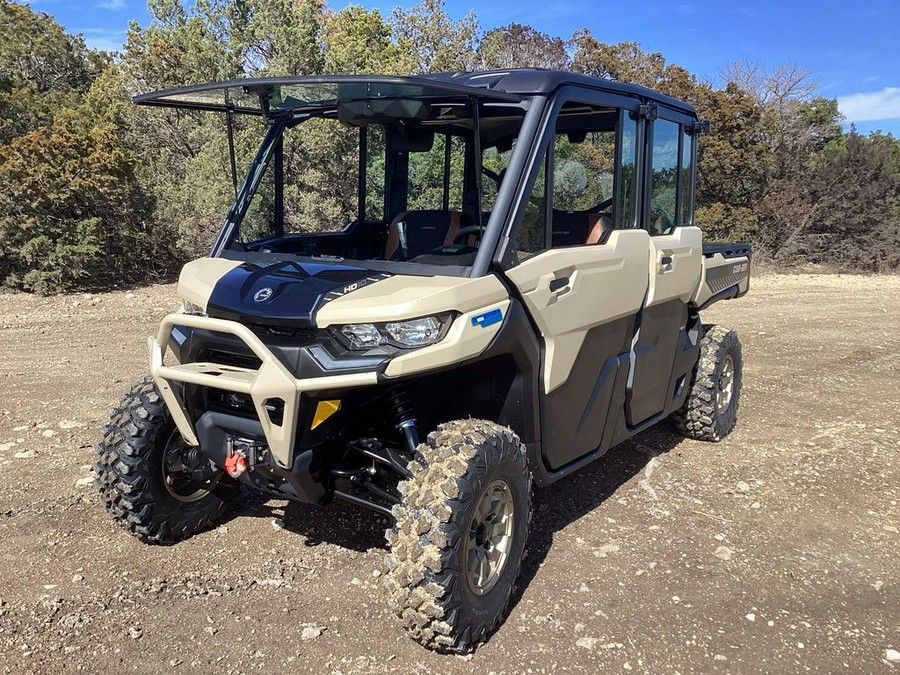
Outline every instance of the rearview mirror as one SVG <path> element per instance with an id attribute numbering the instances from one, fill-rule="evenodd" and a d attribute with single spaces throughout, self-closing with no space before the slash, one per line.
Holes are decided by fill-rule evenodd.
<path id="1" fill-rule="evenodd" d="M 429 106 L 423 101 L 412 99 L 377 99 L 369 98 L 342 102 L 338 104 L 338 117 L 341 122 L 353 126 L 366 126 L 373 123 L 389 123 L 394 121 L 423 119 L 428 115 Z"/>

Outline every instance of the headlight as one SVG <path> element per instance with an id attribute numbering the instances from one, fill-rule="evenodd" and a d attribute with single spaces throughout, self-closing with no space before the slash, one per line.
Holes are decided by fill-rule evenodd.
<path id="1" fill-rule="evenodd" d="M 351 324 L 340 327 L 340 333 L 345 339 L 351 349 L 365 349 L 375 347 L 382 343 L 383 337 L 374 324 Z"/>
<path id="2" fill-rule="evenodd" d="M 408 321 L 388 323 L 384 325 L 384 331 L 393 342 L 405 347 L 419 347 L 432 344 L 437 341 L 441 334 L 442 324 L 437 317 L 425 317 Z"/>
<path id="3" fill-rule="evenodd" d="M 180 300 L 183 313 L 187 314 L 203 316 L 207 315 L 204 308 L 190 301 L 181 298 Z"/>
<path id="4" fill-rule="evenodd" d="M 333 331 L 345 346 L 354 350 L 365 350 L 387 344 L 402 348 L 411 348 L 427 346 L 438 342 L 443 336 L 450 317 L 429 316 L 405 321 L 376 324 L 352 324 L 336 327 Z"/>

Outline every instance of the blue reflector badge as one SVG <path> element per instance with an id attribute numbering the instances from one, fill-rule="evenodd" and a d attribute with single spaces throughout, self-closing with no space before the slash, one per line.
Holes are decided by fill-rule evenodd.
<path id="1" fill-rule="evenodd" d="M 473 326 L 480 326 L 484 328 L 492 325 L 501 322 L 503 318 L 502 310 L 498 308 L 482 314 L 472 317 L 471 322 Z"/>

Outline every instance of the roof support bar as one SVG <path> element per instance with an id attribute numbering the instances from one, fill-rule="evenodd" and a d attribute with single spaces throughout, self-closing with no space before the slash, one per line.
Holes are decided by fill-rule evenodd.
<path id="1" fill-rule="evenodd" d="M 238 180 L 234 144 L 233 111 L 230 107 L 226 112 L 226 121 L 228 144 L 230 158 L 231 176 L 235 198 L 237 198 L 238 188 Z"/>
<path id="2" fill-rule="evenodd" d="M 475 184 L 477 209 L 476 210 L 476 223 L 479 227 L 482 234 L 484 230 L 483 215 L 482 192 L 482 178 L 481 174 L 482 164 L 482 154 L 480 112 L 480 104 L 479 99 L 473 96 L 471 100 L 473 111 L 474 137 L 473 136 L 474 172 L 473 178 Z"/>
<path id="3" fill-rule="evenodd" d="M 445 141 L 444 154 L 444 172 L 442 208 L 445 212 L 449 210 L 449 198 L 450 182 L 451 164 L 452 138 L 450 134 L 444 134 Z"/>

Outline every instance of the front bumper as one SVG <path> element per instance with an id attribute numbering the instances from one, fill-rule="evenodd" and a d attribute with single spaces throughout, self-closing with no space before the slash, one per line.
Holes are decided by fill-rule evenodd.
<path id="1" fill-rule="evenodd" d="M 203 386 L 248 395 L 252 401 L 272 456 L 278 465 L 287 469 L 291 467 L 297 430 L 297 421 L 301 394 L 372 385 L 377 384 L 377 375 L 375 371 L 302 379 L 297 379 L 250 329 L 237 322 L 192 314 L 172 313 L 163 319 L 157 336 L 149 338 L 150 362 L 151 374 L 179 430 L 187 443 L 195 446 L 199 445 L 197 434 L 184 402 L 172 383 L 178 382 Z M 196 362 L 177 365 L 165 365 L 165 355 L 170 345 L 173 329 L 177 326 L 212 331 L 231 335 L 241 340 L 260 361 L 262 366 L 256 369 L 205 362 Z M 274 423 L 265 404 L 274 400 L 283 402 L 283 413 L 280 424 Z"/>

